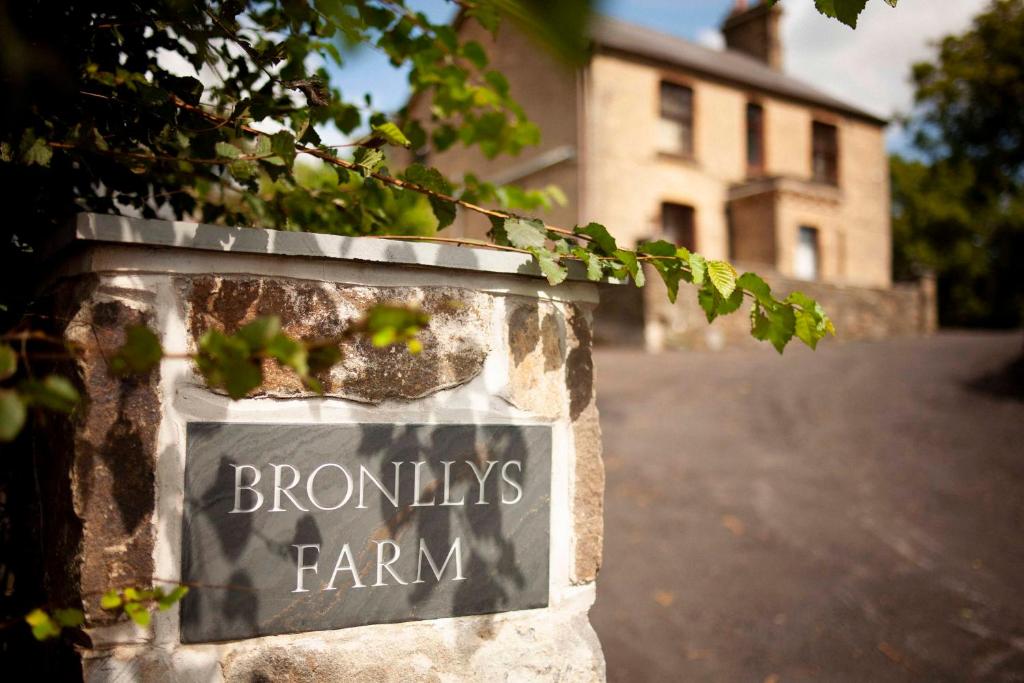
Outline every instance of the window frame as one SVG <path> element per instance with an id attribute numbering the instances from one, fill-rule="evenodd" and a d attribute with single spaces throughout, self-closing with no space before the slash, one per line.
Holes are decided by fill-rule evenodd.
<path id="1" fill-rule="evenodd" d="M 766 166 L 765 121 L 765 111 L 761 102 L 754 100 L 748 100 L 745 107 L 745 115 L 744 119 L 746 151 L 746 167 L 747 175 L 752 177 L 764 175 Z M 757 161 L 752 163 L 751 156 L 751 135 L 752 131 L 751 120 L 751 114 L 754 110 L 758 113 L 756 129 L 757 151 Z"/>
<path id="2" fill-rule="evenodd" d="M 660 203 L 659 226 L 661 238 L 679 246 L 683 246 L 692 251 L 698 251 L 698 237 L 697 232 L 696 209 L 692 204 L 688 204 L 677 201 L 663 201 Z M 687 218 L 683 229 L 689 233 L 689 244 L 685 244 L 686 240 L 677 239 L 678 235 L 670 235 L 667 229 L 668 225 L 667 219 L 670 212 L 677 210 Z"/>
<path id="3" fill-rule="evenodd" d="M 662 154 L 688 159 L 694 159 L 696 155 L 696 102 L 695 91 L 691 83 L 668 77 L 661 77 L 658 83 L 657 112 L 659 121 L 664 120 L 674 122 L 682 127 L 684 134 L 680 136 L 679 145 L 680 149 L 667 150 L 660 147 L 660 143 L 657 151 Z M 673 89 L 687 93 L 688 100 L 685 113 L 681 114 L 666 111 L 666 102 L 665 91 Z"/>
<path id="4" fill-rule="evenodd" d="M 835 186 L 840 185 L 839 168 L 840 155 L 839 142 L 839 127 L 835 123 L 816 118 L 812 120 L 811 133 L 811 177 L 814 182 Z M 822 144 L 823 138 L 819 135 L 819 131 L 831 132 L 831 145 Z M 819 175 L 818 170 L 819 153 L 821 155 L 825 168 L 823 175 Z"/>

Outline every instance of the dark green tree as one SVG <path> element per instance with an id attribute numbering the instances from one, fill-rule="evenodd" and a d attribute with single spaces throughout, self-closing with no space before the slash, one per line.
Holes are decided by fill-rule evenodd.
<path id="1" fill-rule="evenodd" d="M 1020 260 L 1024 255 L 1024 0 L 997 0 L 975 18 L 970 29 L 960 35 L 946 37 L 939 43 L 935 61 L 915 64 L 912 75 L 915 91 L 915 108 L 910 123 L 914 144 L 923 161 L 892 159 L 895 275 L 902 278 L 927 267 L 938 274 L 941 323 L 951 325 L 1017 326 L 1024 320 L 1024 286 L 1020 277 Z"/>

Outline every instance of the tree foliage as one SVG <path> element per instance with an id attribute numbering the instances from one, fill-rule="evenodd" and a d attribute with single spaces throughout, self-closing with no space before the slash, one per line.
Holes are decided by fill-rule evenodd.
<path id="1" fill-rule="evenodd" d="M 621 274 L 643 285 L 642 260 L 655 262 L 674 296 L 680 280 L 706 288 L 699 296 L 710 320 L 735 308 L 736 273 L 728 265 L 710 264 L 708 281 L 692 278 L 690 258 L 616 248 L 608 252 L 584 229 L 555 228 L 517 214 L 543 206 L 559 194 L 496 188 L 470 175 L 455 180 L 417 162 L 399 170 L 388 150 L 445 150 L 455 144 L 477 147 L 487 156 L 515 152 L 538 141 L 538 131 L 511 96 L 506 78 L 490 68 L 484 47 L 408 8 L 402 0 L 282 0 L 278 2 L 242 2 L 238 0 L 71 3 L 56 8 L 39 0 L 7 6 L 13 38 L 3 70 L 16 87 L 2 107 L 0 182 L 19 191 L 18 220 L 9 222 L 11 250 L 31 249 L 49 226 L 78 210 L 195 218 L 202 221 L 361 235 L 408 234 L 429 235 L 451 223 L 459 208 L 486 213 L 503 226 L 495 246 L 530 252 L 552 285 L 565 279 L 567 261 L 581 259 L 590 278 Z M 406 65 L 413 97 L 430 97 L 429 120 L 417 120 L 405 109 L 392 118 L 331 85 L 324 64 L 343 65 L 350 46 L 367 45 L 386 54 L 394 65 Z M 484 0 L 463 3 L 465 16 L 493 32 L 506 14 L 549 44 L 562 40 L 561 57 L 578 61 L 585 57 L 584 22 L 590 4 L 582 0 L 567 4 Z M 766 336 L 764 323 L 752 319 L 752 333 L 781 347 L 793 335 L 799 304 L 774 298 L 772 305 L 790 311 L 771 325 L 784 327 Z M 204 340 L 204 352 L 219 357 L 232 352 L 215 338 Z M 351 136 L 341 148 L 324 137 Z M 315 171 L 299 163 L 300 157 L 313 160 Z M 480 204 L 497 202 L 501 209 L 485 209 Z"/>
<path id="2" fill-rule="evenodd" d="M 944 324 L 1014 326 L 1024 321 L 1024 286 L 1019 275 L 1019 259 L 1024 253 L 1024 18 L 1024 0 L 997 0 L 974 19 L 971 28 L 960 35 L 948 36 L 939 43 L 935 60 L 914 65 L 915 110 L 909 126 L 921 161 L 910 161 L 897 157 L 892 160 L 895 273 L 899 278 L 927 268 L 938 272 L 941 320 Z"/>

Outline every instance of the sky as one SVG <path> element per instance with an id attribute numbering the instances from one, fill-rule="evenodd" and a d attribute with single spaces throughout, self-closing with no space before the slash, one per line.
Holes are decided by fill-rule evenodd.
<path id="1" fill-rule="evenodd" d="M 934 54 L 932 43 L 946 34 L 963 32 L 969 25 L 970 19 L 986 5 L 988 0 L 901 0 L 895 10 L 882 0 L 869 0 L 855 31 L 817 13 L 812 0 L 783 0 L 782 36 L 786 71 L 830 94 L 886 118 L 910 111 L 913 93 L 908 81 L 911 65 Z M 723 43 L 717 27 L 732 5 L 734 0 L 606 0 L 598 5 L 601 13 L 718 48 Z M 394 69 L 379 52 L 365 50 L 351 57 L 345 68 L 331 74 L 348 99 L 370 93 L 376 107 L 392 111 L 403 105 L 407 91 L 405 72 Z M 436 21 L 446 21 L 455 14 L 456 5 L 448 0 L 409 0 L 408 4 Z M 906 152 L 907 142 L 898 124 L 891 125 L 888 134 L 889 149 Z"/>

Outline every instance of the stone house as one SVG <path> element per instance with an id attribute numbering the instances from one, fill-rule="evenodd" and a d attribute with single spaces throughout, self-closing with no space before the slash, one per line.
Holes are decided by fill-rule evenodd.
<path id="1" fill-rule="evenodd" d="M 878 336 L 927 330 L 934 325 L 929 287 L 892 287 L 890 198 L 884 120 L 783 73 L 779 29 L 781 7 L 756 3 L 750 7 L 740 0 L 721 26 L 727 48 L 716 50 L 652 30 L 602 17 L 592 26 L 593 54 L 586 66 L 576 70 L 564 68 L 512 26 L 504 25 L 495 41 L 474 22 L 457 22 L 462 35 L 487 45 L 494 66 L 508 76 L 511 91 L 543 133 L 541 144 L 514 158 L 487 159 L 475 151 L 460 147 L 428 161 L 457 178 L 469 170 L 486 180 L 529 187 L 560 186 L 569 201 L 542 216 L 552 224 L 566 226 L 593 221 L 605 224 L 622 244 L 660 237 L 769 276 L 775 287 L 803 290 L 822 299 L 846 336 Z M 668 307 L 657 285 L 644 295 L 622 289 L 607 293 L 599 336 L 617 340 L 644 335 L 648 347 L 711 345 L 745 338 L 744 319 L 707 330 L 694 301 Z M 487 227 L 471 215 L 450 228 L 454 235 L 479 236 Z"/>

